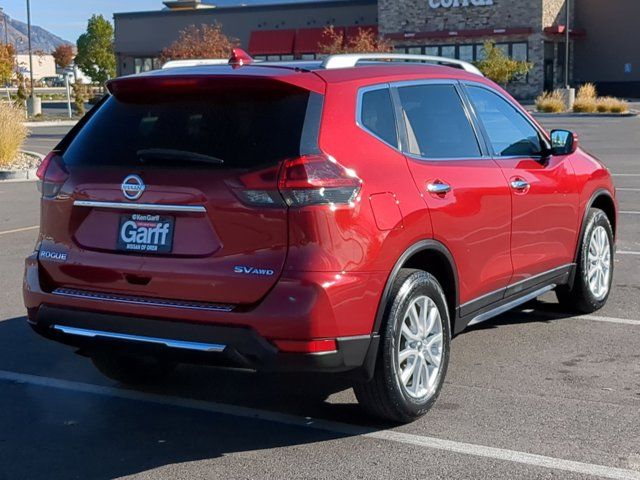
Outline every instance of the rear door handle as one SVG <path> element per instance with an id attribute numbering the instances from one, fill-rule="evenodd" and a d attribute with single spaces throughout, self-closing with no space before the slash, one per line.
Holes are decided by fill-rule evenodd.
<path id="1" fill-rule="evenodd" d="M 450 192 L 452 187 L 448 184 L 438 181 L 436 181 L 431 183 L 427 184 L 427 190 L 429 193 L 442 195 Z"/>
<path id="2" fill-rule="evenodd" d="M 528 189 L 531 185 L 526 181 L 522 179 L 515 179 L 510 182 L 511 187 L 515 190 L 519 190 L 520 191 Z"/>

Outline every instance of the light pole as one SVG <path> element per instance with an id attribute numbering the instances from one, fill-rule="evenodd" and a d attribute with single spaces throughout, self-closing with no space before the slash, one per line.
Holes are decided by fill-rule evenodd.
<path id="1" fill-rule="evenodd" d="M 29 57 L 30 82 L 31 90 L 31 94 L 27 102 L 27 109 L 29 116 L 33 116 L 41 114 L 41 103 L 39 98 L 35 96 L 34 88 L 33 65 L 32 43 L 31 34 L 31 23 L 30 0 L 26 0 L 27 6 L 28 45 Z"/>
<path id="2" fill-rule="evenodd" d="M 569 83 L 569 67 L 570 63 L 569 59 L 570 51 L 570 0 L 566 0 L 566 5 L 565 36 L 565 88 L 568 89 L 570 88 Z"/>
<path id="3" fill-rule="evenodd" d="M 571 111 L 573 108 L 575 100 L 575 89 L 570 87 L 570 74 L 569 70 L 570 66 L 570 22 L 570 0 L 565 0 L 565 47 L 564 70 L 564 90 L 565 102 L 568 110 Z"/>
<path id="4" fill-rule="evenodd" d="M 4 23 L 5 46 L 8 50 L 9 46 L 8 30 L 7 21 L 7 16 L 2 7 L 0 7 L 0 15 L 2 15 Z M 9 90 L 10 79 L 8 77 L 5 82 L 6 92 L 7 97 L 10 102 L 11 98 Z"/>

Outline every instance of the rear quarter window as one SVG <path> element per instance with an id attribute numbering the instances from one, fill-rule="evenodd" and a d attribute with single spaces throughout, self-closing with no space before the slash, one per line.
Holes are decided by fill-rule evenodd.
<path id="1" fill-rule="evenodd" d="M 395 116 L 393 106 L 388 88 L 376 88 L 378 89 L 369 90 L 362 93 L 360 109 L 360 122 L 363 127 L 382 140 L 394 147 L 398 148 L 398 140 Z"/>

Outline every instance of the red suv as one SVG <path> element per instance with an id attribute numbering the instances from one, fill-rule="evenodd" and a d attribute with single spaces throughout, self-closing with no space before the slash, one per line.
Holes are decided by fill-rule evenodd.
<path id="1" fill-rule="evenodd" d="M 507 93 L 468 64 L 454 60 L 393 54 L 331 56 L 322 62 L 256 63 L 240 51 L 225 65 L 178 61 L 159 71 L 111 80 L 108 95 L 59 144 L 41 166 L 42 216 L 38 245 L 26 261 L 24 296 L 30 325 L 43 336 L 78 347 L 107 376 L 128 383 L 162 378 L 178 362 L 222 364 L 256 370 L 329 372 L 349 375 L 360 403 L 371 413 L 401 423 L 423 415 L 437 398 L 448 366 L 451 336 L 554 289 L 561 304 L 577 312 L 591 312 L 603 307 L 611 290 L 617 205 L 610 173 L 598 160 L 577 148 L 577 136 L 561 129 L 547 134 Z"/>

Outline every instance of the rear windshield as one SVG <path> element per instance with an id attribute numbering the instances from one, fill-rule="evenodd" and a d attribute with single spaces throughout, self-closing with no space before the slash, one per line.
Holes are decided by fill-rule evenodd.
<path id="1" fill-rule="evenodd" d="M 141 102 L 124 102 L 112 97 L 105 102 L 69 144 L 64 153 L 65 164 L 72 166 L 130 166 L 141 163 L 169 167 L 233 168 L 246 169 L 272 164 L 283 159 L 299 156 L 310 92 L 299 90 L 269 92 L 264 90 L 253 93 L 242 88 L 242 92 L 209 93 L 196 96 L 176 96 L 171 93 Z"/>

